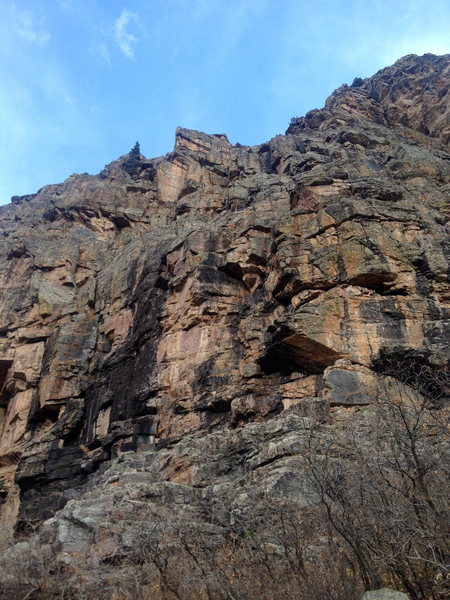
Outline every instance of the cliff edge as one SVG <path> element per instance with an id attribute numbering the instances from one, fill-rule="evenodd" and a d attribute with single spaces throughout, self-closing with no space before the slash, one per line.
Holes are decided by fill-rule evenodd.
<path id="1" fill-rule="evenodd" d="M 313 495 L 296 478 L 304 467 L 304 448 L 312 426 L 322 428 L 314 439 L 342 446 L 336 455 L 351 456 L 347 424 L 357 421 L 366 433 L 366 448 L 376 448 L 375 408 L 380 397 L 401 403 L 406 396 L 416 407 L 425 397 L 427 414 L 443 414 L 447 394 L 450 322 L 448 201 L 450 196 L 450 55 L 407 56 L 369 78 L 338 89 L 328 99 L 324 108 L 293 119 L 286 133 L 256 147 L 231 145 L 224 134 L 213 135 L 177 128 L 174 151 L 157 159 L 126 155 L 111 163 L 97 176 L 76 175 L 0 208 L 0 506 L 5 531 L 27 531 L 45 521 L 46 543 L 67 562 L 74 556 L 89 556 L 104 565 L 126 547 L 118 522 L 130 503 L 148 501 L 163 522 L 189 515 L 199 503 L 222 504 L 244 521 L 252 494 L 297 499 L 303 507 Z"/>

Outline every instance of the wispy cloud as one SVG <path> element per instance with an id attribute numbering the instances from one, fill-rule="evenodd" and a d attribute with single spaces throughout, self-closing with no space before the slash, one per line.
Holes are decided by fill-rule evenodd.
<path id="1" fill-rule="evenodd" d="M 403 56 L 409 54 L 414 54 L 421 55 L 427 53 L 433 53 L 438 55 L 445 54 L 450 52 L 450 44 L 446 35 L 437 33 L 432 35 L 420 35 L 419 31 L 417 36 L 406 36 L 401 39 L 391 39 L 389 43 L 385 43 L 381 53 L 385 65 L 391 64 Z"/>
<path id="2" fill-rule="evenodd" d="M 36 26 L 34 18 L 31 12 L 26 11 L 18 14 L 17 25 L 17 32 L 19 36 L 27 42 L 36 44 L 43 47 L 50 39 L 52 35 L 48 32 L 43 30 Z"/>
<path id="3" fill-rule="evenodd" d="M 131 22 L 138 24 L 140 19 L 136 13 L 130 13 L 128 10 L 124 9 L 119 17 L 114 21 L 114 34 L 115 40 L 119 48 L 125 57 L 131 59 L 134 57 L 134 47 L 139 40 L 136 36 L 129 32 L 128 28 Z"/>
<path id="4" fill-rule="evenodd" d="M 110 66 L 112 65 L 111 54 L 107 42 L 99 42 L 101 43 L 96 43 L 91 46 L 90 50 L 93 54 L 97 54 L 99 56 Z"/>
<path id="5" fill-rule="evenodd" d="M 69 12 L 73 12 L 74 8 L 75 8 L 74 5 L 73 0 L 58 0 L 58 5 L 61 10 Z"/>

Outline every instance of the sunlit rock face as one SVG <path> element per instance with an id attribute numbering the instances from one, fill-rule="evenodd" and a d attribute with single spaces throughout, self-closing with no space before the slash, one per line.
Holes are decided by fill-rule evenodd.
<path id="1" fill-rule="evenodd" d="M 271 419 L 296 403 L 328 420 L 335 406 L 363 406 L 371 401 L 367 391 L 390 357 L 406 357 L 442 366 L 448 359 L 450 286 L 447 281 L 450 249 L 447 225 L 450 183 L 449 56 L 408 56 L 355 86 L 343 86 L 328 98 L 325 108 L 294 120 L 285 134 L 256 147 L 232 146 L 224 135 L 211 135 L 178 128 L 173 152 L 155 160 L 142 157 L 131 170 L 126 155 L 106 167 L 98 176 L 73 175 L 62 184 L 47 186 L 0 209 L 0 508 L 6 528 L 43 520 L 91 488 L 96 479 L 121 452 L 170 447 L 189 435 L 228 430 Z M 167 480 L 189 479 L 182 460 Z"/>

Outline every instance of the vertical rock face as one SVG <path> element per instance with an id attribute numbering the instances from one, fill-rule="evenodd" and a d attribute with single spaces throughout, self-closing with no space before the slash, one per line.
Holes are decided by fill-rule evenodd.
<path id="1" fill-rule="evenodd" d="M 337 89 L 323 108 L 293 120 L 287 132 L 257 147 L 232 146 L 224 135 L 210 135 L 178 128 L 174 151 L 158 159 L 120 157 L 96 176 L 74 175 L 61 184 L 44 187 L 36 195 L 12 198 L 12 204 L 0 209 L 0 499 L 4 522 L 10 526 L 44 520 L 89 488 L 111 459 L 124 451 L 166 447 L 190 435 L 263 421 L 295 404 L 320 407 L 326 420 L 330 407 L 368 404 L 367 386 L 393 357 L 443 366 L 448 361 L 450 322 L 448 207 L 450 185 L 449 56 L 407 56 L 368 79 Z"/>

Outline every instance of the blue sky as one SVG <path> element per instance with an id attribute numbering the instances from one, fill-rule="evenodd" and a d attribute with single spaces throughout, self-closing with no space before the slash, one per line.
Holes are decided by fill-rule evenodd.
<path id="1" fill-rule="evenodd" d="M 0 0 L 0 204 L 8 202 L 11 196 L 32 193 L 45 184 L 59 182 L 75 172 L 97 173 L 107 163 L 130 150 L 137 139 L 146 157 L 160 156 L 172 150 L 176 125 L 213 133 L 226 133 L 232 143 L 259 144 L 284 131 L 291 117 L 303 115 L 310 109 L 323 106 L 326 97 L 342 83 L 350 83 L 355 76 L 368 76 L 406 54 L 450 53 L 450 1 L 442 0 L 175 0 Z"/>

